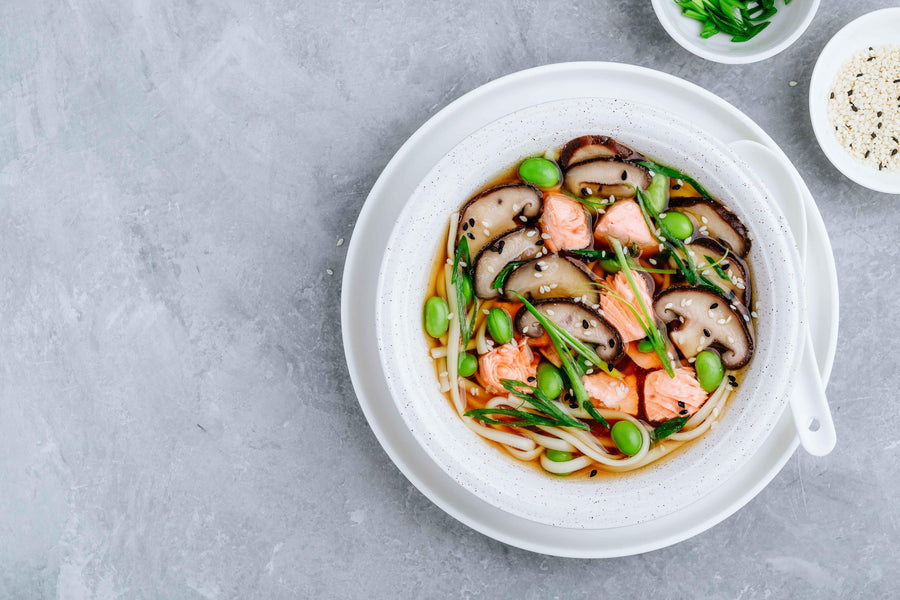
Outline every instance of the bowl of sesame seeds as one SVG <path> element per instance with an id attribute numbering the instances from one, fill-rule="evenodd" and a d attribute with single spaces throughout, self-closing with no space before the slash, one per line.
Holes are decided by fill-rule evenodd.
<path id="1" fill-rule="evenodd" d="M 812 75 L 809 101 L 811 122 L 817 139 L 825 155 L 840 172 L 853 181 L 872 190 L 900 195 L 900 32 L 900 7 L 871 12 L 853 21 L 838 32 L 822 50 Z"/>

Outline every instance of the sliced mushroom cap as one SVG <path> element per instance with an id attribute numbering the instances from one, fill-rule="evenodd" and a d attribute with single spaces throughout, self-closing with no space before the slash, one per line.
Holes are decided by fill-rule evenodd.
<path id="1" fill-rule="evenodd" d="M 500 290 L 492 288 L 494 281 L 501 272 L 510 262 L 526 260 L 536 257 L 543 249 L 543 241 L 537 228 L 531 227 L 523 227 L 500 236 L 484 247 L 475 258 L 474 291 L 479 298 L 488 299 L 495 298 L 500 295 Z"/>
<path id="2" fill-rule="evenodd" d="M 585 135 L 571 140 L 562 148 L 558 162 L 561 168 L 565 169 L 578 163 L 600 158 L 608 158 L 615 157 L 627 160 L 640 160 L 644 157 L 630 148 L 607 136 L 599 135 Z"/>
<path id="3" fill-rule="evenodd" d="M 618 331 L 597 311 L 570 298 L 551 298 L 543 300 L 537 300 L 533 304 L 537 311 L 579 340 L 597 345 L 596 351 L 599 357 L 609 363 L 614 363 L 624 353 L 624 345 Z M 524 305 L 517 313 L 515 320 L 517 330 L 524 335 L 535 338 L 544 334 L 544 327 Z"/>
<path id="4" fill-rule="evenodd" d="M 716 293 L 699 287 L 675 287 L 662 291 L 654 301 L 654 312 L 664 323 L 677 322 L 669 333 L 671 339 L 683 356 L 690 359 L 709 347 L 720 349 L 723 366 L 728 369 L 737 369 L 747 364 L 752 357 L 754 346 L 752 334 L 744 317 L 731 307 L 728 300 Z"/>
<path id="5" fill-rule="evenodd" d="M 469 200 L 460 211 L 460 218 L 457 231 L 457 242 L 465 235 L 468 239 L 470 257 L 475 257 L 485 245 L 505 233 L 523 226 L 527 221 L 538 218 L 542 207 L 542 193 L 534 187 L 524 184 L 509 184 L 488 189 Z"/>
<path id="6" fill-rule="evenodd" d="M 579 261 L 553 254 L 530 260 L 511 272 L 504 287 L 505 297 L 513 301 L 518 300 L 512 291 L 516 291 L 527 298 L 540 299 L 555 297 L 572 297 L 592 306 L 599 303 L 599 295 L 594 284 L 596 277 Z"/>
<path id="7" fill-rule="evenodd" d="M 728 298 L 735 298 L 745 307 L 750 307 L 752 303 L 751 283 L 748 268 L 745 262 L 734 253 L 729 252 L 726 258 L 718 265 L 729 278 L 722 278 L 714 268 L 702 268 L 710 263 L 709 259 L 717 263 L 726 253 L 726 249 L 719 243 L 707 238 L 700 238 L 685 246 L 701 273 L 725 291 Z"/>
<path id="8" fill-rule="evenodd" d="M 645 190 L 650 184 L 651 178 L 647 169 L 642 166 L 613 158 L 598 158 L 573 165 L 565 173 L 564 184 L 567 190 L 576 195 L 605 197 L 614 196 L 618 198 L 635 196 L 633 185 Z"/>
<path id="9" fill-rule="evenodd" d="M 675 197 L 670 199 L 668 210 L 682 213 L 691 218 L 695 230 L 722 244 L 741 257 L 745 257 L 751 248 L 751 240 L 747 229 L 737 216 L 717 201 L 701 197 Z"/>

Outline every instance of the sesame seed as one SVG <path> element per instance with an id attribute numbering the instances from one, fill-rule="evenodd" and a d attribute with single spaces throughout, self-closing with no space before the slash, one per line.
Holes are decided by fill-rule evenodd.
<path id="1" fill-rule="evenodd" d="M 623 170 L 621 174 L 621 180 L 623 181 L 627 180 L 627 170 Z"/>
<path id="2" fill-rule="evenodd" d="M 336 246 L 340 247 L 341 246 L 344 244 L 344 238 L 339 238 L 337 241 Z"/>
<path id="3" fill-rule="evenodd" d="M 475 220 L 474 218 L 470 218 L 468 221 L 469 226 L 474 227 L 475 225 Z"/>
<path id="4" fill-rule="evenodd" d="M 329 275 L 329 276 L 334 275 L 334 271 L 331 269 L 329 268 L 324 271 Z"/>
<path id="5" fill-rule="evenodd" d="M 591 477 L 591 478 L 596 476 L 598 472 L 596 469 L 593 469 L 590 473 L 589 477 Z"/>
<path id="6" fill-rule="evenodd" d="M 794 87 L 798 85 L 798 82 L 796 81 L 790 81 L 789 84 L 790 87 Z"/>

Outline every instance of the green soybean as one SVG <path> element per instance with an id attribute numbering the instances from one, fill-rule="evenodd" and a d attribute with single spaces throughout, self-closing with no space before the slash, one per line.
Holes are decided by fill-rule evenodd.
<path id="1" fill-rule="evenodd" d="M 625 419 L 614 424 L 611 431 L 613 441 L 620 451 L 629 456 L 634 456 L 639 452 L 642 446 L 642 436 L 637 426 L 633 423 Z"/>
<path id="2" fill-rule="evenodd" d="M 478 365 L 476 357 L 468 352 L 459 353 L 458 366 L 458 374 L 462 377 L 470 377 L 476 372 Z"/>
<path id="3" fill-rule="evenodd" d="M 559 370 L 552 364 L 548 362 L 542 362 L 538 367 L 536 376 L 537 380 L 537 386 L 544 395 L 551 399 L 555 399 L 559 397 L 564 387 L 563 379 Z"/>
<path id="4" fill-rule="evenodd" d="M 471 280 L 467 277 L 462 277 L 457 281 L 459 281 L 459 285 L 462 291 L 466 307 L 472 302 L 473 298 L 473 290 Z"/>
<path id="5" fill-rule="evenodd" d="M 487 328 L 493 340 L 499 344 L 504 344 L 510 342 L 513 337 L 513 331 L 511 319 L 506 310 L 501 308 L 492 308 L 489 313 L 487 319 Z"/>
<path id="6" fill-rule="evenodd" d="M 559 167 L 553 161 L 540 157 L 533 157 L 525 160 L 520 164 L 519 171 L 520 177 L 525 181 L 541 188 L 551 188 L 558 184 L 560 177 Z"/>
<path id="7" fill-rule="evenodd" d="M 693 233 L 693 225 L 688 217 L 678 212 L 669 212 L 660 218 L 671 233 L 679 239 L 684 240 L 690 237 Z"/>
<path id="8" fill-rule="evenodd" d="M 650 185 L 645 192 L 645 197 L 649 203 L 657 213 L 663 212 L 666 207 L 668 200 L 669 178 L 663 174 L 657 173 L 653 175 Z"/>
<path id="9" fill-rule="evenodd" d="M 599 262 L 604 271 L 608 273 L 617 273 L 621 268 L 618 262 L 615 258 L 610 259 L 600 259 Z"/>
<path id="10" fill-rule="evenodd" d="M 718 388 L 725 375 L 724 368 L 722 364 L 720 356 L 714 352 L 705 350 L 697 354 L 694 364 L 699 384 L 705 391 L 710 392 Z"/>
<path id="11" fill-rule="evenodd" d="M 572 460 L 572 453 L 567 451 L 562 451 L 550 449 L 546 449 L 546 455 L 548 459 L 554 462 L 564 462 Z"/>
<path id="12" fill-rule="evenodd" d="M 639 352 L 646 353 L 653 352 L 654 350 L 653 344 L 647 339 L 641 339 L 637 344 L 637 348 Z"/>
<path id="13" fill-rule="evenodd" d="M 424 319 L 426 332 L 432 337 L 438 338 L 444 335 L 447 331 L 449 327 L 449 307 L 446 301 L 442 298 L 437 296 L 432 296 L 426 301 L 424 309 Z"/>

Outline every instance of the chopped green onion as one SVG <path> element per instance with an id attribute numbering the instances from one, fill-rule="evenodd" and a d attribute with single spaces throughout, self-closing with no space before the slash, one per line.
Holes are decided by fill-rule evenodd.
<path id="1" fill-rule="evenodd" d="M 528 261 L 512 261 L 505 266 L 493 281 L 491 289 L 501 289 L 512 271 L 523 264 Z"/>
<path id="2" fill-rule="evenodd" d="M 689 416 L 683 416 L 668 420 L 658 426 L 650 433 L 651 443 L 657 442 L 681 430 L 689 420 Z"/>

